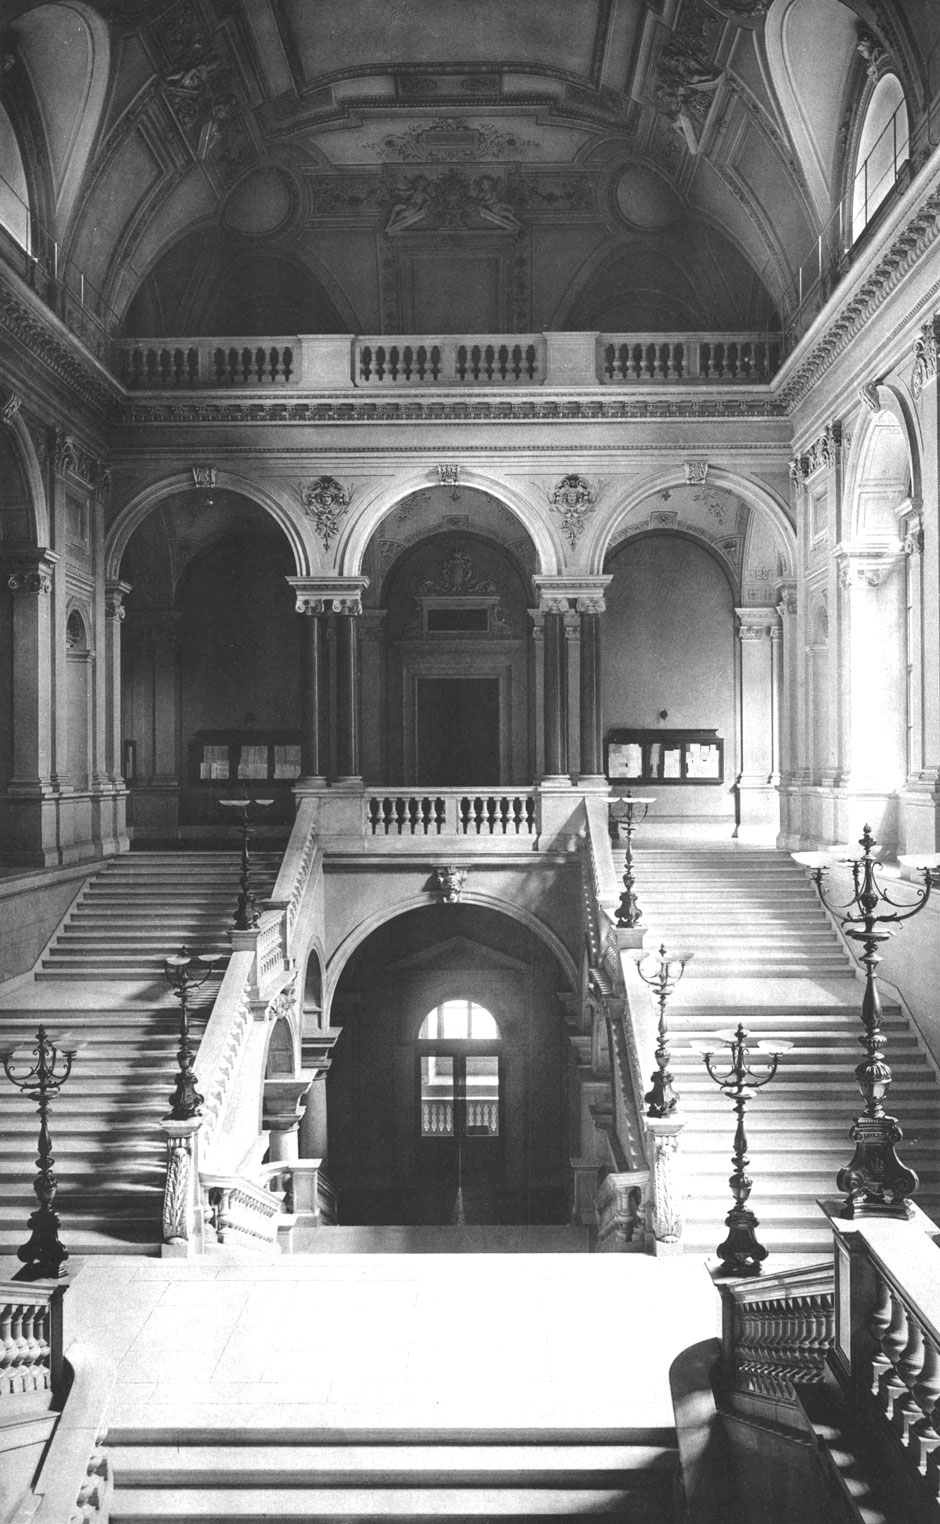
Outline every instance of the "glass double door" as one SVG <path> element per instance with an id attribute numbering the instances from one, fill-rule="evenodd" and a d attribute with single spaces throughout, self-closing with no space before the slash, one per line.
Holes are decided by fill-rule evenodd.
<path id="1" fill-rule="evenodd" d="M 502 1058 L 496 1045 L 448 1043 L 420 1045 L 417 1057 L 418 1135 L 416 1142 L 416 1221 L 429 1223 L 466 1222 L 499 1222 L 501 1218 L 504 1172 L 502 1097 Z"/>

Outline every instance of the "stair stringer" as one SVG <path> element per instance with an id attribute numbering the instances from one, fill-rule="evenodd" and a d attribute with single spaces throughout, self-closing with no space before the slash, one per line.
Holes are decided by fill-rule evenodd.
<path id="1" fill-rule="evenodd" d="M 112 861 L 117 860 L 109 858 L 103 862 L 94 865 L 90 872 L 82 879 L 72 899 L 29 970 L 23 975 L 16 976 L 21 980 L 31 978 L 40 971 L 52 947 L 76 914 L 95 883 L 99 881 L 108 870 Z"/>

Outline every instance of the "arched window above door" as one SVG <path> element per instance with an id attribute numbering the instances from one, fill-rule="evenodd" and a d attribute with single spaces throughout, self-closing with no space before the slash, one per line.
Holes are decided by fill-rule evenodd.
<path id="1" fill-rule="evenodd" d="M 470 1000 L 446 1000 L 434 1008 L 425 1018 L 418 1035 L 420 1041 L 488 1041 L 499 1040 L 500 1034 L 496 1020 L 486 1008 Z"/>
<path id="2" fill-rule="evenodd" d="M 852 241 L 856 241 L 894 187 L 901 169 L 910 157 L 908 112 L 901 83 L 895 74 L 884 74 L 876 85 L 866 110 L 859 140 L 852 189 Z"/>

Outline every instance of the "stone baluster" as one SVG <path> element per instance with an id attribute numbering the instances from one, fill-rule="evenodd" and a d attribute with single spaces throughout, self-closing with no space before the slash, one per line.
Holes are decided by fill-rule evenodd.
<path id="1" fill-rule="evenodd" d="M 883 1342 L 891 1325 L 893 1310 L 893 1302 L 890 1285 L 880 1276 L 877 1283 L 876 1301 L 871 1314 L 870 1329 L 876 1345 L 876 1350 L 872 1357 L 871 1393 L 876 1398 L 880 1392 L 882 1379 L 891 1366 L 891 1362 L 883 1347 Z"/>
<path id="2" fill-rule="evenodd" d="M 892 1388 L 892 1418 L 905 1444 L 909 1443 L 910 1430 L 921 1415 L 919 1406 L 912 1394 L 913 1387 L 922 1370 L 925 1356 L 925 1343 L 923 1330 L 916 1317 L 909 1313 L 907 1317 L 908 1336 L 906 1344 L 896 1364 L 895 1376 L 887 1379 Z"/>
<path id="3" fill-rule="evenodd" d="M 915 1452 L 919 1473 L 926 1478 L 932 1477 L 934 1494 L 940 1501 L 940 1477 L 935 1457 L 940 1445 L 940 1353 L 931 1336 L 925 1334 L 924 1360 L 919 1374 L 912 1388 L 911 1395 L 922 1415 L 907 1432 L 907 1442 Z"/>
<path id="4" fill-rule="evenodd" d="M 898 1369 L 901 1358 L 907 1346 L 909 1335 L 908 1314 L 903 1300 L 889 1286 L 892 1308 L 891 1320 L 882 1339 L 882 1351 L 887 1361 L 887 1368 L 881 1378 L 877 1394 L 889 1423 L 893 1420 L 895 1406 L 906 1389 L 906 1385 Z"/>

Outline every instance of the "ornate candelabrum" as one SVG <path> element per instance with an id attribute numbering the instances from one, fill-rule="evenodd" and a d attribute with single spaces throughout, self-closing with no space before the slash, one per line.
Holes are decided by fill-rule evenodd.
<path id="1" fill-rule="evenodd" d="M 17 1257 L 24 1263 L 23 1279 L 62 1278 L 68 1273 L 64 1265 L 70 1254 L 58 1237 L 60 1220 L 54 1209 L 57 1186 L 48 1120 L 50 1104 L 69 1077 L 76 1050 L 67 1033 L 58 1038 L 58 1047 L 43 1025 L 36 1032 L 36 1044 L 18 1070 L 14 1056 L 21 1043 L 8 1044 L 0 1053 L 7 1078 L 19 1089 L 36 1102 L 40 1123 L 37 1150 L 38 1173 L 33 1184 L 39 1205 L 29 1218 L 30 1237 L 17 1251 Z"/>
<path id="2" fill-rule="evenodd" d="M 842 1214 L 849 1217 L 872 1215 L 908 1217 L 913 1213 L 909 1197 L 919 1185 L 916 1173 L 899 1161 L 895 1146 L 904 1136 L 896 1118 L 885 1113 L 884 1101 L 892 1075 L 883 1053 L 887 1042 L 881 1028 L 882 1008 L 877 984 L 878 946 L 892 936 L 897 925 L 918 913 L 928 901 L 940 853 L 909 854 L 898 858 L 901 865 L 921 873 L 924 880 L 915 900 L 893 899 L 878 875 L 877 845 L 866 823 L 859 841 L 861 856 L 847 847 L 833 847 L 828 851 L 791 854 L 796 862 L 813 870 L 811 876 L 823 906 L 841 923 L 846 937 L 858 943 L 866 978 L 861 1013 L 864 1031 L 859 1040 L 865 1055 L 854 1071 L 865 1104 L 863 1114 L 856 1119 L 849 1134 L 856 1146 L 853 1158 L 837 1175 L 837 1187 L 847 1193 Z M 851 867 L 852 893 L 849 899 L 839 905 L 832 902 L 824 887 L 825 874 L 838 861 Z M 877 914 L 879 902 L 891 908 Z"/>
<path id="3" fill-rule="evenodd" d="M 164 963 L 165 976 L 180 1005 L 179 1043 L 177 1055 L 179 1073 L 170 1100 L 169 1120 L 180 1121 L 188 1120 L 200 1114 L 204 1099 L 196 1088 L 193 1070 L 193 1057 L 190 1045 L 189 1024 L 189 994 L 201 987 L 214 971 L 220 960 L 218 956 L 206 958 L 192 956 L 184 945 L 178 954 L 168 957 Z"/>
<path id="4" fill-rule="evenodd" d="M 756 1047 L 766 1055 L 767 1072 L 760 1077 L 748 1062 L 747 1031 L 740 1022 L 734 1031 L 727 1030 L 716 1033 L 714 1042 L 694 1042 L 692 1047 L 703 1055 L 708 1074 L 733 1104 L 736 1116 L 736 1127 L 732 1154 L 733 1174 L 728 1178 L 735 1202 L 724 1221 L 729 1233 L 716 1251 L 722 1263 L 722 1275 L 757 1275 L 769 1251 L 757 1241 L 755 1230 L 759 1223 L 754 1213 L 747 1205 L 753 1182 L 746 1172 L 748 1163 L 745 1118 L 747 1104 L 776 1074 L 780 1055 L 794 1046 L 791 1042 L 777 1039 L 757 1042 Z M 724 1074 L 717 1073 L 713 1064 L 716 1042 L 730 1050 L 730 1066 Z"/>
<path id="5" fill-rule="evenodd" d="M 249 843 L 251 830 L 248 813 L 251 806 L 266 807 L 273 803 L 273 799 L 251 799 L 244 795 L 230 799 L 220 799 L 219 804 L 223 807 L 241 811 L 240 825 L 241 839 L 240 889 L 233 924 L 234 930 L 248 930 L 257 927 L 260 917 L 260 910 L 252 893 Z"/>
<path id="6" fill-rule="evenodd" d="M 634 890 L 633 859 L 633 836 L 637 827 L 646 817 L 650 805 L 656 801 L 652 798 L 635 797 L 628 791 L 624 796 L 617 796 L 614 806 L 611 810 L 611 823 L 618 828 L 623 826 L 625 834 L 624 888 L 617 911 L 616 926 L 631 929 L 637 926 L 642 917 Z"/>
<path id="7" fill-rule="evenodd" d="M 657 954 L 638 952 L 635 956 L 638 974 L 654 992 L 659 1006 L 657 1045 L 655 1052 L 657 1068 L 651 1077 L 651 1090 L 644 1095 L 648 1117 L 661 1118 L 670 1116 L 677 1108 L 679 1097 L 673 1086 L 673 1078 L 668 1068 L 670 1056 L 666 1023 L 666 1005 L 693 954 L 670 957 L 662 944 Z"/>

